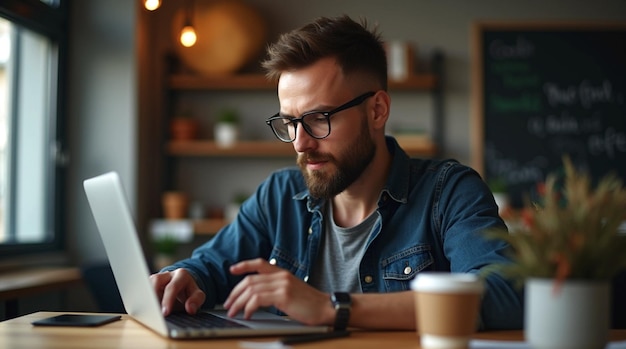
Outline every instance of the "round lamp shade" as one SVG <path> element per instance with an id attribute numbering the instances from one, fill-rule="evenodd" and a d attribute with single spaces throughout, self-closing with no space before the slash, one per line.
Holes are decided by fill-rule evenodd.
<path id="1" fill-rule="evenodd" d="M 238 0 L 223 0 L 206 2 L 196 1 L 193 8 L 192 23 L 197 35 L 197 42 L 191 47 L 184 47 L 180 41 L 180 33 L 185 24 L 185 16 L 187 9 L 183 6 L 176 13 L 173 20 L 173 34 L 177 55 L 183 63 L 196 72 L 206 75 L 221 75 L 235 73 L 253 59 L 257 58 L 266 41 L 267 30 L 265 21 L 254 8 Z"/>

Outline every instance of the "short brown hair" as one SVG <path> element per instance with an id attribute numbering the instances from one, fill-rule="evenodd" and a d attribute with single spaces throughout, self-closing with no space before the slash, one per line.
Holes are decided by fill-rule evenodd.
<path id="1" fill-rule="evenodd" d="M 331 18 L 321 17 L 306 25 L 287 33 L 281 35 L 277 42 L 269 46 L 267 50 L 268 58 L 262 64 L 268 78 L 276 81 L 283 72 L 308 66 L 323 58 L 335 57 L 344 74 L 361 73 L 371 76 L 379 82 L 382 89 L 387 90 L 387 64 L 384 46 L 376 29 L 370 31 L 367 27 L 367 21 L 363 19 L 358 23 L 352 20 L 348 15 Z"/>

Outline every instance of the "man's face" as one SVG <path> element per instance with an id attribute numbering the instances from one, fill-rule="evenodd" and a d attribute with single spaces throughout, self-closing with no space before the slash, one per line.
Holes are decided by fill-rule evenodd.
<path id="1" fill-rule="evenodd" d="M 357 179 L 373 159 L 376 147 L 370 133 L 366 110 L 367 100 L 360 105 L 342 111 L 330 117 L 332 130 L 327 138 L 315 139 L 305 132 L 302 125 L 298 125 L 293 148 L 298 152 L 297 164 L 301 169 L 312 196 L 320 198 L 331 198 L 345 190 Z M 282 114 L 300 118 L 303 113 L 311 111 L 328 111 L 345 103 L 366 91 L 350 86 L 333 59 L 324 59 L 307 68 L 283 73 L 279 81 L 278 90 Z"/>
<path id="2" fill-rule="evenodd" d="M 324 153 L 315 150 L 298 154 L 297 162 L 302 172 L 309 190 L 314 197 L 329 199 L 345 190 L 357 179 L 373 159 L 375 152 L 375 145 L 369 133 L 369 129 L 365 118 L 361 118 L 359 122 L 360 124 L 355 133 L 357 138 L 351 141 L 347 140 L 342 146 L 337 148 L 335 154 L 328 152 Z M 325 166 L 319 169 L 308 169 L 308 163 L 326 162 Z M 318 140 L 322 142 L 325 140 Z"/>

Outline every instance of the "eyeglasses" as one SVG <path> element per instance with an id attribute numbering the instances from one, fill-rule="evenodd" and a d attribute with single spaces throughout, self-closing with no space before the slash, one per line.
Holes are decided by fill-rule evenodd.
<path id="1" fill-rule="evenodd" d="M 266 120 L 266 124 L 270 126 L 272 130 L 278 139 L 284 142 L 293 142 L 296 138 L 297 123 L 301 123 L 305 131 L 312 137 L 316 139 L 322 139 L 328 137 L 331 131 L 330 118 L 333 114 L 361 104 L 368 98 L 374 96 L 376 92 L 371 91 L 361 95 L 338 107 L 328 112 L 316 111 L 312 111 L 305 113 L 300 118 L 295 118 L 282 116 L 278 113 Z"/>

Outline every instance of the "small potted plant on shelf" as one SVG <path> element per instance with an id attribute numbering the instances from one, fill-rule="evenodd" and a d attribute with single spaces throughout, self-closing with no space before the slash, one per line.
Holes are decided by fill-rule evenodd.
<path id="1" fill-rule="evenodd" d="M 170 130 L 171 136 L 173 140 L 182 141 L 187 141 L 197 139 L 199 134 L 200 125 L 198 120 L 194 119 L 189 112 L 185 112 L 179 114 L 171 119 L 170 126 Z"/>
<path id="2" fill-rule="evenodd" d="M 154 266 L 157 271 L 169 265 L 173 264 L 176 260 L 176 252 L 178 248 L 179 244 L 178 240 L 174 236 L 166 234 L 158 237 L 154 238 L 153 244 L 155 249 Z"/>
<path id="3" fill-rule="evenodd" d="M 510 231 L 492 231 L 488 233 L 491 237 L 507 240 L 512 246 L 512 263 L 496 266 L 495 270 L 525 285 L 525 338 L 533 348 L 604 348 L 607 342 L 610 325 L 610 284 L 613 277 L 626 268 L 626 236 L 619 231 L 626 216 L 626 191 L 620 179 L 613 175 L 606 175 L 593 189 L 591 176 L 577 171 L 568 157 L 564 157 L 564 177 L 552 173 L 548 177 L 539 194 L 538 201 L 524 211 L 523 224 Z"/>
<path id="4" fill-rule="evenodd" d="M 498 211 L 501 216 L 509 206 L 509 196 L 507 190 L 507 186 L 504 178 L 500 177 L 495 177 L 495 178 L 488 180 L 487 183 L 488 186 L 492 192 L 495 201 L 498 207 Z"/>
<path id="5" fill-rule="evenodd" d="M 189 200 L 188 196 L 185 192 L 179 191 L 167 191 L 162 194 L 162 205 L 165 219 L 178 220 L 186 218 L 188 214 L 188 210 Z"/>
<path id="6" fill-rule="evenodd" d="M 241 204 L 250 196 L 244 193 L 237 193 L 233 198 L 231 202 L 226 205 L 225 210 L 224 217 L 227 222 L 232 222 L 236 217 L 238 215 Z"/>
<path id="7" fill-rule="evenodd" d="M 230 147 L 234 145 L 238 139 L 239 135 L 239 118 L 237 113 L 234 109 L 225 109 L 220 112 L 214 127 L 214 136 L 216 144 L 221 147 Z"/>
<path id="8" fill-rule="evenodd" d="M 149 228 L 154 255 L 154 266 L 158 271 L 165 266 L 170 265 L 177 260 L 176 256 L 178 248 L 187 243 L 192 242 L 194 231 L 194 226 L 192 220 L 181 220 L 155 219 L 150 222 Z"/>

